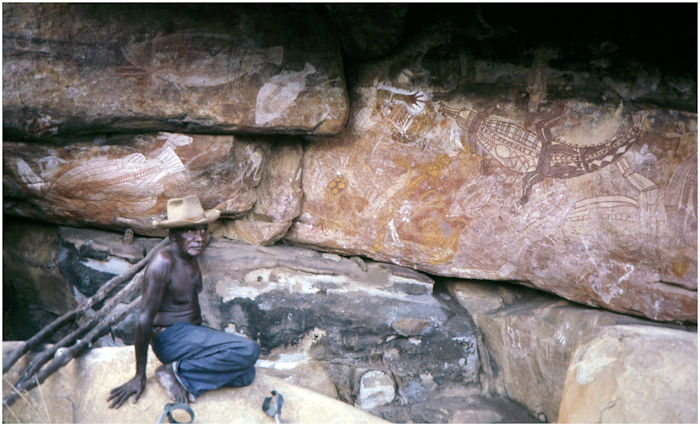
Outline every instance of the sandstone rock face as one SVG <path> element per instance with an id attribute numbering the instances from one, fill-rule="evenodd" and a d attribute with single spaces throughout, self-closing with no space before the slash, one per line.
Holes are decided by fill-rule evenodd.
<path id="1" fill-rule="evenodd" d="M 67 224 L 119 229 L 129 228 L 138 233 L 148 235 L 165 235 L 165 231 L 153 228 L 152 221 L 165 215 L 167 199 L 197 193 L 204 208 L 218 208 L 222 213 L 222 222 L 250 212 L 251 216 L 243 218 L 241 239 L 256 243 L 270 243 L 280 238 L 298 212 L 301 197 L 300 184 L 300 164 L 301 148 L 298 141 L 287 139 L 278 145 L 274 143 L 275 138 L 260 139 L 247 137 L 192 135 L 167 133 L 130 136 L 114 136 L 90 142 L 77 143 L 67 147 L 5 142 L 3 146 L 5 212 Z"/>
<path id="2" fill-rule="evenodd" d="M 301 184 L 303 150 L 298 140 L 290 140 L 282 141 L 278 139 L 271 147 L 266 158 L 264 171 L 262 172 L 259 184 L 255 188 L 254 193 L 256 202 L 252 210 L 242 217 L 232 221 L 218 221 L 210 227 L 213 236 L 223 236 L 231 239 L 235 239 L 258 245 L 271 245 L 283 237 L 300 211 L 302 197 Z"/>
<path id="3" fill-rule="evenodd" d="M 295 369 L 308 366 L 307 359 L 322 362 L 325 371 L 316 372 L 317 383 L 327 383 L 326 375 L 334 385 L 339 398 L 393 421 L 421 421 L 421 412 L 413 404 L 430 401 L 439 406 L 443 398 L 480 393 L 478 344 L 466 313 L 452 310 L 432 296 L 432 279 L 403 267 L 342 257 L 332 254 L 322 254 L 306 249 L 276 245 L 263 248 L 215 238 L 200 260 L 205 288 L 199 298 L 205 320 L 214 328 L 233 330 L 258 340 L 264 353 L 286 346 L 286 356 L 276 355 L 267 362 L 278 367 L 280 377 L 295 377 Z"/>
<path id="4" fill-rule="evenodd" d="M 566 378 L 558 421 L 560 423 L 683 423 L 696 424 L 698 420 L 698 404 L 697 333 L 636 326 L 605 327 L 597 336 L 580 343 L 573 354 Z"/>
<path id="5" fill-rule="evenodd" d="M 154 354 L 149 351 L 146 389 L 137 403 L 133 404 L 129 401 L 117 410 L 108 408 L 107 399 L 112 388 L 134 376 L 133 347 L 126 346 L 118 348 L 97 348 L 74 360 L 47 379 L 45 383 L 31 391 L 25 399 L 20 399 L 9 408 L 3 409 L 3 423 L 17 422 L 24 423 L 155 423 L 165 404 L 171 402 L 154 377 L 155 370 L 160 364 Z M 281 393 L 285 399 L 280 418 L 283 423 L 324 424 L 385 423 L 381 419 L 349 405 L 306 389 L 295 386 L 267 374 L 264 369 L 257 368 L 255 381 L 249 386 L 242 388 L 224 388 L 202 394 L 191 407 L 195 414 L 194 423 L 274 424 L 274 420 L 261 410 L 263 400 L 274 389 Z M 3 352 L 8 353 L 13 347 L 13 342 L 3 342 Z M 27 361 L 25 357 L 9 372 L 10 376 Z M 179 410 L 181 423 L 188 420 L 188 415 Z M 7 391 L 7 384 L 3 381 L 3 392 Z"/>
<path id="6" fill-rule="evenodd" d="M 245 132 L 335 133 L 345 124 L 348 105 L 339 51 L 324 20 L 310 7 L 238 5 L 225 7 L 153 5 L 14 4 L 3 9 L 3 125 L 17 137 L 42 138 L 103 130 Z"/>
<path id="7" fill-rule="evenodd" d="M 561 421 L 560 404 L 563 389 L 573 352 L 581 342 L 598 337 L 602 327 L 620 325 L 646 326 L 650 334 L 669 332 L 668 336 L 696 334 L 661 327 L 658 323 L 594 309 L 581 307 L 545 294 L 511 285 L 448 280 L 449 291 L 470 313 L 485 342 L 493 366 L 495 391 L 524 405 L 532 415 L 543 421 Z M 633 350 L 631 343 L 629 348 L 643 357 L 648 353 L 644 341 L 637 341 Z M 629 365 L 629 374 L 644 374 L 644 365 Z M 680 380 L 685 380 L 686 373 L 679 370 L 667 374 Z M 657 417 L 639 417 L 633 422 L 653 423 Z M 597 422 L 591 418 L 581 418 L 572 422 Z M 655 355 L 651 354 L 645 362 L 653 363 Z M 619 418 L 619 422 L 625 423 L 629 421 Z"/>
<path id="8" fill-rule="evenodd" d="M 534 108 L 519 97 L 485 96 L 474 86 L 439 86 L 437 77 L 416 64 L 396 71 L 397 58 L 364 67 L 353 90 L 355 95 L 347 128 L 339 135 L 316 141 L 304 151 L 303 208 L 286 238 L 294 243 L 365 256 L 440 275 L 477 279 L 510 280 L 555 293 L 569 300 L 662 321 L 697 321 L 697 118 L 695 114 L 590 102 L 573 99 L 551 99 Z M 518 69 L 507 75 L 509 84 L 545 71 L 537 63 L 530 69 Z"/>
<path id="9" fill-rule="evenodd" d="M 150 223 L 164 212 L 166 199 L 197 192 L 206 208 L 221 208 L 223 218 L 210 228 L 215 236 L 269 246 L 286 234 L 287 242 L 360 257 L 347 258 L 283 246 L 262 248 L 215 239 L 203 261 L 208 288 L 202 299 L 205 318 L 213 326 L 259 339 L 266 354 L 261 361 L 275 377 L 367 409 L 395 422 L 530 422 L 512 397 L 542 421 L 575 418 L 626 421 L 651 399 L 663 402 L 659 413 L 686 411 L 652 392 L 624 392 L 597 376 L 589 389 L 572 383 L 559 407 L 569 359 L 575 344 L 596 335 L 600 325 L 649 324 L 641 320 L 587 309 L 501 287 L 449 288 L 474 315 L 474 321 L 423 274 L 363 260 L 369 258 L 444 276 L 511 281 L 550 292 L 576 302 L 660 321 L 697 323 L 697 82 L 643 68 L 612 43 L 592 38 L 574 49 L 539 46 L 506 25 L 492 23 L 503 7 L 468 6 L 449 20 L 451 11 L 424 4 L 422 11 L 403 5 L 369 5 L 156 5 L 10 4 L 3 8 L 3 131 L 3 181 L 4 213 L 63 224 L 128 231 L 105 237 L 91 231 L 5 223 L 3 272 L 5 300 L 3 325 L 25 322 L 41 325 L 92 293 L 105 281 L 139 259 L 153 242 L 132 235 L 163 236 Z M 622 343 L 590 344 L 645 368 L 623 344 L 656 345 L 626 332 Z M 114 328 L 116 340 L 105 337 L 99 345 L 127 343 L 133 338 L 134 314 Z M 663 365 L 659 390 L 688 386 L 684 373 Z M 61 421 L 74 422 L 79 411 L 70 393 L 56 393 L 73 407 L 56 408 Z M 514 25 L 547 28 L 552 16 L 534 11 Z M 574 375 L 601 365 L 587 348 Z M 618 371 L 619 386 L 637 383 Z M 683 44 L 663 37 L 667 50 Z M 138 412 L 129 421 L 143 422 L 148 415 Z M 600 409 L 601 395 L 616 403 Z M 288 421 L 326 421 L 299 416 Z M 224 406 L 226 416 L 241 408 Z M 669 415 L 661 421 L 685 421 Z"/>
<path id="10" fill-rule="evenodd" d="M 697 116 L 694 112 L 696 83 L 639 68 L 629 77 L 615 75 L 604 49 L 583 60 L 592 66 L 569 68 L 556 49 L 519 42 L 517 58 L 509 62 L 494 53 L 493 45 L 510 43 L 503 26 L 490 27 L 477 9 L 466 9 L 460 26 L 442 16 L 416 29 L 418 11 L 405 6 L 368 8 L 363 6 L 225 5 L 219 6 L 159 5 L 12 4 L 3 10 L 3 124 L 6 136 L 19 141 L 46 139 L 71 148 L 41 147 L 35 153 L 25 145 L 5 143 L 4 212 L 67 224 L 132 230 L 157 236 L 149 222 L 164 211 L 165 200 L 186 190 L 199 192 L 206 207 L 219 207 L 232 222 L 222 222 L 214 234 L 262 245 L 272 244 L 288 231 L 291 219 L 299 214 L 287 237 L 290 242 L 377 259 L 444 276 L 515 281 L 585 304 L 662 321 L 697 321 Z M 284 142 L 284 152 L 271 151 L 270 164 L 291 164 L 291 168 L 264 176 L 256 171 L 257 148 L 227 163 L 221 156 L 232 155 L 213 138 L 180 146 L 164 133 L 141 136 L 151 145 L 139 151 L 136 140 L 95 138 L 90 155 L 73 135 L 162 130 L 208 133 L 246 132 L 312 135 L 303 156 L 303 171 L 294 168 L 301 150 Z M 350 108 L 339 50 L 333 41 L 338 32 L 348 56 L 365 59 L 382 54 L 372 62 L 355 59 L 347 79 L 354 98 Z M 348 17 L 368 15 L 353 31 L 346 31 Z M 471 49 L 469 42 L 492 43 L 482 51 Z M 295 184 L 303 173 L 302 192 Z M 301 192 L 305 199 L 302 209 L 297 203 Z"/>

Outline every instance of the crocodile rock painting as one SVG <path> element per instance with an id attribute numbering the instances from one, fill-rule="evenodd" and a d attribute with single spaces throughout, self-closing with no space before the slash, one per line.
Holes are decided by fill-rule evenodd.
<path id="1" fill-rule="evenodd" d="M 579 146 L 554 138 L 551 130 L 565 119 L 570 106 L 565 103 L 560 104 L 557 112 L 551 116 L 536 122 L 534 132 L 514 123 L 493 117 L 496 107 L 491 107 L 482 113 L 465 108 L 458 109 L 439 103 L 438 112 L 453 119 L 461 129 L 467 133 L 469 145 L 473 153 L 479 148 L 486 151 L 505 168 L 523 174 L 522 183 L 522 195 L 518 204 L 524 206 L 528 201 L 533 186 L 549 177 L 564 179 L 576 177 L 598 170 L 618 160 L 637 141 L 641 134 L 646 114 L 642 112 L 633 118 L 634 124 L 620 135 L 596 145 Z"/>

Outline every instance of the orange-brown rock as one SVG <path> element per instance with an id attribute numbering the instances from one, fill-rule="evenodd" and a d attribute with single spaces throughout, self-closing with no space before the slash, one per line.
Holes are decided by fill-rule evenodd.
<path id="1" fill-rule="evenodd" d="M 222 211 L 221 223 L 251 211 L 271 226 L 286 230 L 297 213 L 301 196 L 299 179 L 283 179 L 278 177 L 299 176 L 300 144 L 292 140 L 276 145 L 273 138 L 194 135 L 159 133 L 129 137 L 117 136 L 93 143 L 76 143 L 66 147 L 7 142 L 3 144 L 4 210 L 8 213 L 61 223 L 115 229 L 130 229 L 143 235 L 164 235 L 164 230 L 155 230 L 151 221 L 165 214 L 167 199 L 196 193 L 205 208 L 216 208 Z M 250 233 L 268 240 L 272 238 L 263 231 Z M 279 156 L 293 158 L 297 160 L 287 161 L 278 160 Z M 262 181 L 263 187 L 257 188 Z"/>
<path id="2" fill-rule="evenodd" d="M 455 95 L 437 100 L 431 93 L 436 88 L 415 83 L 406 69 L 394 79 L 381 82 L 381 78 L 362 81 L 353 89 L 357 92 L 347 129 L 340 134 L 311 144 L 305 152 L 302 212 L 286 237 L 292 242 L 372 257 L 436 274 L 466 278 L 516 281 L 554 293 L 570 300 L 663 321 L 697 321 L 697 118 L 695 114 L 598 106 L 582 101 L 548 102 L 532 113 L 525 102 L 497 102 L 489 97 Z"/>
<path id="3" fill-rule="evenodd" d="M 14 139 L 59 137 L 77 133 L 93 133 L 97 131 L 152 131 L 288 133 L 330 134 L 338 132 L 347 120 L 348 102 L 339 50 L 329 27 L 313 7 L 281 5 L 237 5 L 45 4 L 9 4 L 3 10 L 3 125 Z"/>
<path id="4" fill-rule="evenodd" d="M 302 196 L 301 183 L 303 150 L 298 140 L 291 138 L 283 140 L 279 137 L 266 155 L 265 171 L 261 174 L 260 183 L 254 188 L 254 193 L 257 200 L 252 210 L 242 217 L 234 221 L 220 221 L 214 224 L 211 229 L 214 236 L 224 236 L 231 239 L 236 239 L 259 245 L 268 245 L 274 243 L 284 236 L 294 220 L 299 214 Z"/>

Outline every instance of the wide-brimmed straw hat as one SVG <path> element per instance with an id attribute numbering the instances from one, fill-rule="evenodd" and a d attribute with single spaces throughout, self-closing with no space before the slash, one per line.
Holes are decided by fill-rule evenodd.
<path id="1" fill-rule="evenodd" d="M 153 225 L 158 228 L 175 228 L 195 226 L 199 225 L 213 223 L 219 216 L 221 212 L 217 209 L 212 209 L 205 211 L 202 207 L 197 195 L 191 195 L 183 198 L 179 198 L 169 199 L 167 203 L 167 219 L 161 221 L 157 220 L 153 220 Z"/>

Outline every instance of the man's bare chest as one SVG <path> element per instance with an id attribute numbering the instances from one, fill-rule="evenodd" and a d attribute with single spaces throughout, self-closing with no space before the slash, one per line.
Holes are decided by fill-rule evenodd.
<path id="1" fill-rule="evenodd" d="M 189 265 L 184 265 L 173 269 L 170 281 L 166 290 L 165 299 L 172 303 L 179 304 L 186 304 L 192 302 L 196 296 L 198 288 L 201 288 L 201 273 L 198 267 L 189 267 Z"/>

